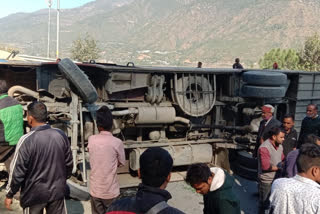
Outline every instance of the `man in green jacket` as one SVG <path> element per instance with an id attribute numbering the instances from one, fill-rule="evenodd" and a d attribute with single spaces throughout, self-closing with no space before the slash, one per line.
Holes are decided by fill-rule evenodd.
<path id="1" fill-rule="evenodd" d="M 206 164 L 199 163 L 201 164 L 194 164 L 190 166 L 187 172 L 186 178 L 186 182 L 192 186 L 196 191 L 198 193 L 202 194 L 204 199 L 204 214 L 240 214 L 240 202 L 234 193 L 232 189 L 234 183 L 234 179 L 230 175 L 220 168 L 216 167 L 209 168 Z"/>
<path id="2" fill-rule="evenodd" d="M 4 162 L 8 172 L 10 168 L 10 164 L 15 150 L 15 146 L 24 132 L 23 129 L 23 109 L 19 102 L 13 98 L 7 95 L 8 88 L 5 80 L 0 80 L 0 162 Z"/>

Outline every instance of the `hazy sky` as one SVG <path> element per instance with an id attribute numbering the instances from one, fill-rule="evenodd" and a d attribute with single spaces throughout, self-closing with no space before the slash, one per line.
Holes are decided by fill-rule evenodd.
<path id="1" fill-rule="evenodd" d="M 0 0 L 0 18 L 4 17 L 10 14 L 20 12 L 33 12 L 39 10 L 39 9 L 48 8 L 48 0 Z M 60 8 L 64 9 L 65 8 L 70 8 L 77 7 L 89 2 L 93 1 L 95 0 L 60 0 Z M 56 8 L 57 0 L 52 0 L 52 8 Z"/>

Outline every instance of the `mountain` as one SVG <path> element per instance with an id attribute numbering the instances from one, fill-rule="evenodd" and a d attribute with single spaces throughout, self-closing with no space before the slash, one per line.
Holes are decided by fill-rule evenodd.
<path id="1" fill-rule="evenodd" d="M 204 66 L 215 65 L 230 66 L 235 57 L 240 57 L 246 68 L 255 64 L 264 53 L 273 48 L 301 48 L 306 37 L 311 35 L 319 30 L 320 22 L 320 1 L 316 0 L 97 0 L 80 7 L 61 11 L 60 22 L 61 35 L 60 52 L 62 57 L 70 57 L 70 48 L 73 40 L 87 32 L 97 40 L 101 50 L 101 60 L 110 61 L 121 64 L 132 61 L 136 64 L 178 65 L 195 66 L 197 61 L 202 61 Z M 0 44 L 5 44 L 19 48 L 21 53 L 46 56 L 48 11 L 44 9 L 33 13 L 18 13 L 0 19 L 1 32 L 0 37 Z M 52 57 L 54 55 L 56 34 L 56 12 L 52 9 L 51 42 Z"/>

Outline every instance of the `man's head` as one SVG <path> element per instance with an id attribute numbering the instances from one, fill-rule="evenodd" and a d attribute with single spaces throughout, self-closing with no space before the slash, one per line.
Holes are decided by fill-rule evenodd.
<path id="1" fill-rule="evenodd" d="M 101 131 L 111 131 L 113 124 L 113 119 L 112 114 L 108 107 L 106 106 L 102 106 L 98 111 L 97 109 L 96 116 L 97 126 L 100 132 Z"/>
<path id="2" fill-rule="evenodd" d="M 303 176 L 313 180 L 316 182 L 320 183 L 320 146 L 313 144 L 305 144 L 300 148 L 299 153 L 297 160 L 297 164 L 298 172 Z"/>
<path id="3" fill-rule="evenodd" d="M 239 57 L 238 59 L 237 57 L 235 60 L 236 63 L 239 63 L 240 61 Z"/>
<path id="4" fill-rule="evenodd" d="M 312 118 L 316 117 L 317 113 L 317 111 L 318 109 L 316 104 L 309 104 L 307 107 L 307 112 L 306 110 L 307 117 Z"/>
<path id="5" fill-rule="evenodd" d="M 196 191 L 196 192 L 201 194 L 203 195 L 207 194 L 210 190 L 210 187 L 213 179 L 213 175 L 209 168 L 206 164 L 202 163 L 197 163 L 199 164 L 194 164 L 190 166 L 187 172 L 186 178 L 186 182 L 192 186 Z"/>
<path id="6" fill-rule="evenodd" d="M 159 147 L 152 147 L 143 152 L 139 159 L 140 163 L 140 168 L 138 172 L 139 176 L 141 179 L 143 184 L 154 187 L 162 188 L 164 189 L 167 185 L 167 184 L 170 180 L 172 167 L 173 165 L 173 160 L 170 154 L 165 150 Z"/>
<path id="7" fill-rule="evenodd" d="M 278 64 L 275 62 L 274 61 L 273 68 L 274 69 L 278 69 Z"/>
<path id="8" fill-rule="evenodd" d="M 7 84 L 5 80 L 0 80 L 0 94 L 2 94 L 7 93 L 8 89 Z"/>
<path id="9" fill-rule="evenodd" d="M 284 130 L 287 131 L 291 130 L 294 125 L 294 116 L 290 114 L 288 114 L 284 116 L 282 125 L 283 125 Z"/>
<path id="10" fill-rule="evenodd" d="M 273 115 L 274 111 L 274 107 L 272 105 L 266 104 L 268 105 L 264 105 L 262 108 L 262 116 L 263 120 L 269 120 Z"/>
<path id="11" fill-rule="evenodd" d="M 308 134 L 310 135 L 305 136 L 303 140 L 303 144 L 312 144 L 319 145 L 320 147 L 320 138 L 317 136 L 313 134 Z"/>
<path id="12" fill-rule="evenodd" d="M 45 124 L 47 120 L 47 110 L 46 106 L 43 103 L 36 101 L 28 105 L 27 110 L 27 118 L 28 124 L 32 127 L 39 126 L 37 125 Z"/>
<path id="13" fill-rule="evenodd" d="M 269 132 L 269 137 L 270 135 L 269 139 L 273 142 L 278 146 L 278 145 L 283 143 L 285 135 L 285 131 L 281 128 L 277 127 L 272 128 Z"/>

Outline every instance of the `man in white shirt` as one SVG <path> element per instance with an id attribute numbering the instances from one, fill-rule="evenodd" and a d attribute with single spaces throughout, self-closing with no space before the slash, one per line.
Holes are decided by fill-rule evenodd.
<path id="1" fill-rule="evenodd" d="M 270 199 L 271 205 L 271 213 L 276 214 L 298 214 L 303 213 L 307 214 L 320 213 L 320 146 L 312 144 L 306 144 L 301 147 L 297 162 L 298 173 L 295 177 L 291 178 L 283 178 L 275 180 L 272 186 Z"/>

